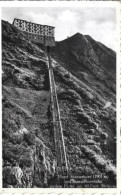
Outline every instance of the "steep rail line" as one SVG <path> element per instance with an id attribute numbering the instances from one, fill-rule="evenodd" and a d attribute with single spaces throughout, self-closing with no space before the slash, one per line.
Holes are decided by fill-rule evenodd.
<path id="1" fill-rule="evenodd" d="M 50 87 L 51 97 L 51 101 L 52 115 L 53 121 L 54 139 L 54 144 L 56 156 L 56 172 L 60 175 L 64 174 L 68 172 L 68 165 L 66 152 L 64 139 L 63 132 L 62 124 L 60 116 L 60 111 L 58 101 L 56 90 L 56 87 L 54 77 L 51 58 L 50 52 L 47 52 L 47 60 L 49 73 Z"/>

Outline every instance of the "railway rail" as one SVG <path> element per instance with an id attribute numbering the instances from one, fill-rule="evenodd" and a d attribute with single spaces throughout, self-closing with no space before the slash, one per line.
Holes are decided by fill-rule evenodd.
<path id="1" fill-rule="evenodd" d="M 54 138 L 54 142 L 56 161 L 56 171 L 58 175 L 64 175 L 68 173 L 68 166 L 66 150 L 64 138 L 63 134 L 62 121 L 61 123 L 60 111 L 58 101 L 54 76 L 52 64 L 50 49 L 47 48 L 47 59 L 49 75 L 50 86 L 51 98 L 51 104 L 52 114 L 53 124 Z"/>

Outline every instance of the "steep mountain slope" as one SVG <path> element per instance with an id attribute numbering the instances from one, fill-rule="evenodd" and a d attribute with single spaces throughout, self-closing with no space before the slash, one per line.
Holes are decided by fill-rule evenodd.
<path id="1" fill-rule="evenodd" d="M 115 187 L 116 183 L 116 118 L 115 114 L 116 98 L 116 53 L 102 44 L 95 41 L 89 36 L 84 36 L 78 33 L 77 34 L 63 41 L 57 43 L 51 52 L 52 58 L 52 64 L 54 73 L 61 116 L 69 169 L 69 177 L 73 180 L 71 184 L 68 184 L 69 179 L 60 187 L 88 187 L 92 187 L 94 184 L 98 187 Z M 46 52 L 46 48 L 39 44 L 34 44 L 25 38 L 21 32 L 7 22 L 2 21 L 2 49 L 3 93 L 3 183 L 3 187 L 56 187 L 60 186 L 60 180 L 55 173 L 56 166 L 54 159 L 53 129 L 51 121 L 50 100 L 50 91 Z M 98 178 L 99 182 L 95 182 Z"/>
<path id="2" fill-rule="evenodd" d="M 55 53 L 60 61 L 63 62 L 63 66 L 71 73 L 82 81 L 83 81 L 100 94 L 105 95 L 105 96 L 107 100 L 108 101 L 112 100 L 115 106 L 114 98 L 112 98 L 113 94 L 115 94 L 116 87 L 115 85 L 116 61 L 116 56 L 114 52 L 113 51 L 102 44 L 95 41 L 89 36 L 84 36 L 78 33 L 77 34 L 65 40 L 58 43 L 55 49 Z"/>

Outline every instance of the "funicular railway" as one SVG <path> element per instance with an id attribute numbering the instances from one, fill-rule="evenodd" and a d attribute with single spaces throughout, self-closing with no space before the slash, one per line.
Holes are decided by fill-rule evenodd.
<path id="1" fill-rule="evenodd" d="M 56 161 L 56 173 L 59 175 L 67 175 L 68 173 L 68 164 L 66 152 L 65 144 L 64 140 L 62 124 L 60 116 L 60 111 L 58 101 L 56 90 L 56 86 L 55 83 L 53 70 L 51 56 L 50 48 L 51 47 L 47 46 L 47 59 L 49 75 L 50 86 L 51 100 L 51 104 L 52 116 L 53 124 L 54 138 L 54 142 Z"/>

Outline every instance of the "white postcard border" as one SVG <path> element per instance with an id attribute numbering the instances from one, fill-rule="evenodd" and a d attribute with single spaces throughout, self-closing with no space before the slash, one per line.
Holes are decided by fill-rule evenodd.
<path id="1" fill-rule="evenodd" d="M 0 4 L 0 9 L 3 7 L 44 7 L 78 7 L 108 7 L 112 7 L 116 8 L 117 16 L 117 21 L 116 19 L 117 27 L 117 80 L 116 78 L 117 84 L 117 188 L 106 188 L 100 189 L 102 188 L 81 188 L 83 189 L 75 188 L 29 188 L 2 188 L 2 104 L 0 100 L 0 106 L 1 110 L 0 114 L 1 120 L 0 127 L 1 131 L 0 136 L 1 143 L 0 141 L 1 146 L 0 155 L 0 180 L 1 178 L 0 187 L 0 191 L 1 193 L 10 194 L 39 194 L 48 194 L 52 195 L 59 194 L 65 194 L 63 195 L 70 194 L 94 194 L 95 192 L 95 195 L 100 194 L 98 195 L 105 194 L 120 194 L 120 188 L 121 176 L 120 169 L 121 159 L 120 148 L 121 150 L 120 141 L 120 118 L 121 120 L 120 113 L 121 115 L 120 108 L 120 94 L 121 96 L 120 82 L 121 58 L 120 53 L 121 31 L 121 21 L 120 23 L 121 16 L 121 12 L 120 10 L 121 6 L 120 2 L 100 1 L 99 2 L 93 1 L 85 1 L 87 2 L 81 1 L 60 1 L 62 2 L 56 1 L 12 1 L 14 2 L 8 1 L 1 1 Z M 0 97 L 2 97 L 2 87 L 1 88 L 0 93 Z M 0 78 L 0 82 L 1 86 L 2 86 L 2 82 Z M 0 11 L 0 18 L 1 16 L 1 9 Z M 1 56 L 1 52 L 0 55 L 0 59 L 2 59 Z M 0 34 L 1 32 L 1 26 L 0 28 Z M 1 38 L 0 40 L 0 46 L 1 44 Z M 0 72 L 1 74 L 1 70 L 0 68 Z"/>

